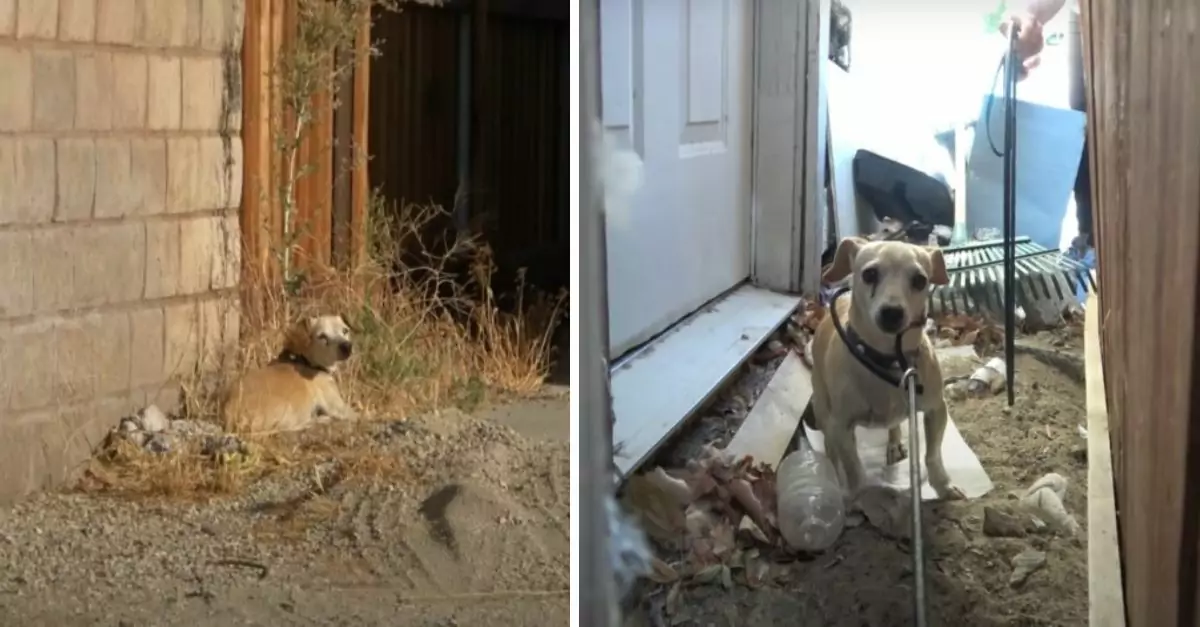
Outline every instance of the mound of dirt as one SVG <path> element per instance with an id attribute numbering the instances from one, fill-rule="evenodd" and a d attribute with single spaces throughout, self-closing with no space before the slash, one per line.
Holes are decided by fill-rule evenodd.
<path id="1" fill-rule="evenodd" d="M 119 499 L 85 494 L 47 494 L 27 502 L 0 516 L 0 621 L 6 624 L 145 624 L 168 625 L 248 624 L 413 625 L 566 624 L 569 620 L 569 445 L 565 441 L 528 439 L 492 421 L 453 413 L 401 422 L 339 427 L 364 430 L 363 438 L 400 461 L 378 478 L 339 472 L 333 462 L 260 481 L 243 495 L 199 503 Z M 297 438 L 322 438 L 321 430 Z"/>
<path id="2" fill-rule="evenodd" d="M 1058 627 L 1087 624 L 1086 530 L 1074 538 L 1052 534 L 1048 529 L 1021 525 L 1007 538 L 984 534 L 985 510 L 1011 511 L 1019 494 L 1046 473 L 1057 473 L 1068 479 L 1065 508 L 1086 526 L 1086 442 L 1077 429 L 1086 422 L 1084 383 L 1030 356 L 1017 356 L 1016 405 L 1009 410 L 1004 393 L 990 398 L 951 401 L 950 413 L 967 442 L 975 450 L 996 486 L 988 496 L 968 502 L 928 504 L 924 516 L 929 623 L 933 625 L 1041 625 Z M 708 625 L 748 627 L 784 624 L 821 625 L 832 627 L 898 627 L 912 624 L 912 561 L 908 542 L 889 539 L 866 523 L 846 530 L 834 547 L 821 555 L 796 557 L 773 556 L 768 568 L 748 579 L 748 569 L 735 568 L 731 581 L 689 582 L 678 587 L 647 585 L 640 610 L 629 617 L 627 624 Z M 1044 561 L 1018 584 L 1010 583 L 1018 554 L 1024 560 L 1044 554 Z M 965 363 L 948 368 L 947 376 L 966 375 L 979 364 Z M 1054 342 L 1056 348 L 1070 350 L 1071 342 Z"/>

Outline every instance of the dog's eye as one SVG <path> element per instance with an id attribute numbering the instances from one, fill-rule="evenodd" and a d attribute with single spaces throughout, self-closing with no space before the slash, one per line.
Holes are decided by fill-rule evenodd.
<path id="1" fill-rule="evenodd" d="M 875 284 L 879 279 L 879 271 L 875 268 L 868 268 L 862 271 L 861 277 L 864 282 L 868 284 Z"/>
<path id="2" fill-rule="evenodd" d="M 327 342 L 328 340 L 328 336 L 324 333 L 320 333 L 317 335 L 317 339 L 322 342 Z"/>
<path id="3" fill-rule="evenodd" d="M 912 276 L 911 282 L 911 286 L 914 291 L 921 291 L 925 289 L 928 283 L 928 279 L 923 275 L 917 274 Z"/>

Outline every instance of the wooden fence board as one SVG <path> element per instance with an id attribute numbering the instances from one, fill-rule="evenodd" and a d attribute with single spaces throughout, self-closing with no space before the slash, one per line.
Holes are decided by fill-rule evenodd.
<path id="1" fill-rule="evenodd" d="M 1188 0 L 1093 0 L 1084 2 L 1084 39 L 1088 84 L 1089 133 L 1101 298 L 1102 349 L 1109 410 L 1129 625 L 1136 627 L 1197 624 L 1196 600 L 1200 544 L 1200 447 L 1188 446 L 1200 434 L 1200 398 L 1193 398 L 1197 374 L 1196 315 L 1200 228 L 1200 88 L 1190 77 L 1200 60 L 1200 46 L 1192 35 L 1200 22 L 1200 6 Z"/>

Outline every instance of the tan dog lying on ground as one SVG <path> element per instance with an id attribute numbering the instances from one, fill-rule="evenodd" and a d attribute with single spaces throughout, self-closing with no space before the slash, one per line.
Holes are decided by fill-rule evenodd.
<path id="1" fill-rule="evenodd" d="M 905 362 L 916 367 L 922 389 L 918 396 L 919 410 L 924 412 L 926 475 L 940 499 L 963 499 L 963 492 L 952 485 L 942 460 L 941 449 L 948 418 L 943 392 L 943 377 L 931 343 L 923 331 L 929 286 L 949 283 L 941 251 L 895 241 L 870 242 L 859 237 L 844 238 L 836 249 L 835 259 L 822 278 L 829 284 L 850 277 L 851 291 L 832 303 L 831 310 L 820 323 L 813 340 L 813 426 L 823 433 L 827 455 L 845 476 L 848 493 L 852 499 L 863 486 L 865 472 L 857 450 L 855 427 L 888 429 L 887 461 L 890 465 L 906 458 L 899 425 L 907 418 L 907 391 L 897 386 L 903 372 L 896 356 L 896 335 L 903 333 L 901 348 Z M 835 325 L 834 314 L 856 352 L 893 380 L 889 382 L 856 358 Z"/>
<path id="2" fill-rule="evenodd" d="M 312 317 L 293 325 L 286 334 L 283 349 L 278 357 L 266 366 L 248 373 L 229 391 L 222 411 L 226 430 L 244 434 L 265 434 L 304 429 L 318 423 L 356 418 L 356 412 L 343 400 L 332 374 L 337 365 L 352 356 L 352 345 L 349 326 L 340 315 Z"/>

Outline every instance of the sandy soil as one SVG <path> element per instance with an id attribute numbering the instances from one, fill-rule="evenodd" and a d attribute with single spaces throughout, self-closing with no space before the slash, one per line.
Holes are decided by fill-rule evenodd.
<path id="1" fill-rule="evenodd" d="M 314 497 L 312 485 L 318 480 L 333 484 L 334 468 L 302 468 L 294 476 L 259 482 L 246 495 L 204 503 L 130 501 L 78 494 L 45 494 L 0 514 L 0 625 L 544 625 L 569 623 L 569 449 L 565 431 L 570 416 L 565 396 L 556 398 L 473 418 L 456 413 L 372 426 L 361 434 L 409 461 L 406 476 L 386 482 L 344 481 Z"/>
<path id="2" fill-rule="evenodd" d="M 1030 356 L 1017 355 L 1016 407 L 1007 409 L 1005 394 L 989 398 L 951 401 L 950 414 L 994 481 L 996 489 L 984 498 L 964 503 L 927 504 L 924 511 L 930 624 L 950 626 L 1035 625 L 1062 627 L 1087 624 L 1086 546 L 1083 541 L 1034 532 L 1018 537 L 991 537 L 982 531 L 985 507 L 1012 507 L 1014 496 L 1046 473 L 1056 472 L 1070 480 L 1064 504 L 1086 526 L 1086 443 L 1077 426 L 1086 424 L 1084 383 Z M 764 585 L 748 586 L 745 571 L 735 569 L 730 590 L 719 583 L 687 583 L 670 605 L 678 610 L 669 616 L 663 611 L 667 588 L 648 584 L 643 591 L 641 608 L 630 617 L 630 625 L 701 625 L 750 627 L 785 624 L 861 627 L 912 625 L 911 559 L 908 543 L 886 538 L 868 524 L 847 529 L 835 546 L 824 554 L 804 557 L 773 555 Z M 1046 552 L 1047 562 L 1021 585 L 1011 587 L 1012 559 L 1027 548 Z M 1076 329 L 1024 339 L 1027 343 L 1081 355 Z M 966 361 L 946 365 L 947 376 L 969 374 L 974 365 Z M 762 372 L 753 372 L 750 383 L 737 383 L 746 391 L 758 387 Z M 709 433 L 724 431 L 708 426 Z"/>

